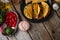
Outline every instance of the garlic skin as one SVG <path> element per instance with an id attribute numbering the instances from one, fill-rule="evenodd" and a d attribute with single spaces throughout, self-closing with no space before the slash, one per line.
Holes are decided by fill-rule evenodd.
<path id="1" fill-rule="evenodd" d="M 59 8 L 59 5 L 56 3 L 53 4 L 53 9 L 56 10 L 60 9 Z"/>
<path id="2" fill-rule="evenodd" d="M 11 1 L 7 0 L 0 0 L 1 2 L 5 3 L 9 3 Z"/>
<path id="3" fill-rule="evenodd" d="M 18 26 L 20 27 L 18 28 L 22 31 L 27 31 L 30 27 L 29 23 L 26 21 L 21 21 Z"/>

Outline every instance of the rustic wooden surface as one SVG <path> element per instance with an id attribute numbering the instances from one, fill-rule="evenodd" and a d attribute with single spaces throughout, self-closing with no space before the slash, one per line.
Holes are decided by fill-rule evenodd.
<path id="1" fill-rule="evenodd" d="M 30 24 L 31 25 L 29 30 L 27 32 L 23 32 L 19 30 L 18 29 L 18 33 L 15 35 L 11 37 L 7 37 L 3 36 L 0 32 L 0 40 L 60 40 L 60 19 L 56 14 L 56 12 L 51 13 L 53 14 L 51 18 L 48 20 L 44 22 L 39 23 L 35 23 L 31 22 L 26 19 L 25 18 L 22 14 L 22 13 L 20 9 L 20 4 L 17 5 L 14 5 L 15 9 L 14 8 L 12 8 L 18 12 L 22 20 L 28 21 Z M 58 14 L 59 15 L 60 17 L 60 14 Z"/>

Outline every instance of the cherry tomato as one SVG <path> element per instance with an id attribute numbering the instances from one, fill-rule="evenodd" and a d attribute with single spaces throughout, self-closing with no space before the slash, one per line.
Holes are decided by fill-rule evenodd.
<path id="1" fill-rule="evenodd" d="M 15 13 L 10 11 L 11 12 L 7 12 L 6 15 L 6 21 L 7 25 L 11 27 L 15 27 L 17 22 L 17 17 Z"/>

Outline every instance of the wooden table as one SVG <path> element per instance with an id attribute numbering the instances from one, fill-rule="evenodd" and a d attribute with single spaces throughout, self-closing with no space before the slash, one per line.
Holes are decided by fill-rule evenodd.
<path id="1" fill-rule="evenodd" d="M 33 23 L 33 22 L 31 22 L 26 19 L 25 18 L 22 14 L 21 10 L 20 10 L 20 4 L 16 5 L 13 6 L 13 9 L 20 15 L 21 18 L 22 18 L 22 20 L 28 21 L 31 24 L 30 29 L 27 32 L 22 32 L 22 31 L 18 30 L 18 33 L 15 35 L 11 37 L 8 37 L 8 38 L 4 36 L 0 33 L 0 40 L 60 40 L 60 18 L 56 15 L 56 12 L 51 13 L 53 14 L 52 17 L 50 19 L 44 22 L 41 22 L 41 23 Z M 59 13 L 58 15 L 60 15 Z M 15 9 L 14 9 L 15 6 Z M 14 37 L 14 36 L 16 36 Z M 9 39 L 8 39 L 9 38 Z"/>

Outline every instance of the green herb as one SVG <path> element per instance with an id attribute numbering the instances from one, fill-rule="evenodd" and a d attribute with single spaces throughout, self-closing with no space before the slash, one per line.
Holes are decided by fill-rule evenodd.
<path id="1" fill-rule="evenodd" d="M 7 35 L 11 35 L 13 31 L 13 29 L 11 28 L 6 28 L 5 31 Z"/>

